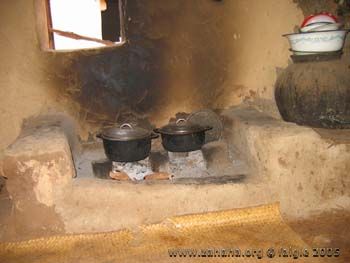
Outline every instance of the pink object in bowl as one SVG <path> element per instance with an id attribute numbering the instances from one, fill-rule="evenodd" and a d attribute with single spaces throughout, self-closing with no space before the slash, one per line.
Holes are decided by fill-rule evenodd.
<path id="1" fill-rule="evenodd" d="M 322 13 L 311 15 L 305 18 L 301 25 L 301 27 L 304 27 L 311 24 L 316 23 L 337 23 L 338 21 L 336 17 L 333 14 L 325 12 L 322 12 Z"/>

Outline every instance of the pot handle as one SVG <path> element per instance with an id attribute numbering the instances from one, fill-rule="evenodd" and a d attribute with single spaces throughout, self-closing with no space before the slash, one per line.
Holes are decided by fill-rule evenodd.
<path id="1" fill-rule="evenodd" d="M 204 131 L 208 131 L 213 129 L 214 128 L 210 126 L 206 126 L 208 127 L 205 127 Z"/>
<path id="2" fill-rule="evenodd" d="M 181 118 L 177 120 L 176 121 L 177 126 L 180 122 L 188 122 L 186 121 L 188 120 Z"/>
<path id="3" fill-rule="evenodd" d="M 100 133 L 98 133 L 97 132 L 96 137 L 102 139 L 102 134 Z"/>
<path id="4" fill-rule="evenodd" d="M 159 134 L 153 133 L 151 133 L 151 139 L 155 139 L 159 137 Z"/>
<path id="5" fill-rule="evenodd" d="M 131 130 L 133 128 L 131 124 L 127 123 L 123 123 L 120 127 L 122 129 L 126 127 L 130 128 Z"/>
<path id="6" fill-rule="evenodd" d="M 152 130 L 156 133 L 160 133 L 160 129 L 158 128 L 156 128 Z"/>

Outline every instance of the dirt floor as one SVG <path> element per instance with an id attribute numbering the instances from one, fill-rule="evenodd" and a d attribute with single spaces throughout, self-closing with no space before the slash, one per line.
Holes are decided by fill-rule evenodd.
<path id="1" fill-rule="evenodd" d="M 319 248 L 318 252 L 322 248 L 339 248 L 341 252 L 341 257 L 338 262 L 350 262 L 350 231 L 349 227 L 350 223 L 350 212 L 348 211 L 336 210 L 336 211 L 324 213 L 305 219 L 297 221 L 289 221 L 285 218 L 287 222 L 292 228 L 306 243 L 314 248 Z"/>
<path id="2" fill-rule="evenodd" d="M 1 188 L 0 193 L 0 239 L 1 241 L 12 240 L 16 236 L 15 225 L 13 220 L 13 206 L 5 187 L 0 187 Z"/>

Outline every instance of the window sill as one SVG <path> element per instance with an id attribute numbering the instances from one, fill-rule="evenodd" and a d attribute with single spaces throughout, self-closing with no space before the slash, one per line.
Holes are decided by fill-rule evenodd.
<path id="1" fill-rule="evenodd" d="M 125 41 L 121 42 L 115 43 L 115 45 L 109 46 L 96 47 L 92 48 L 72 49 L 62 49 L 58 50 L 52 49 L 46 48 L 48 49 L 42 49 L 43 52 L 52 53 L 66 54 L 83 53 L 92 53 L 90 54 L 98 53 L 102 51 L 110 51 L 119 48 L 124 47 L 127 42 L 128 41 Z"/>

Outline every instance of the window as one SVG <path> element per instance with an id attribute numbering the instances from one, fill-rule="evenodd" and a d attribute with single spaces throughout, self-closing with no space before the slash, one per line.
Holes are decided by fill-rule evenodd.
<path id="1" fill-rule="evenodd" d="M 124 24 L 126 0 L 45 0 L 45 6 L 37 2 L 37 8 L 41 9 L 45 8 L 46 26 L 47 33 L 46 36 L 41 36 L 41 47 L 57 50 L 71 50 L 121 45 L 126 42 Z M 39 21 L 39 26 L 41 29 L 45 28 L 42 21 Z"/>

